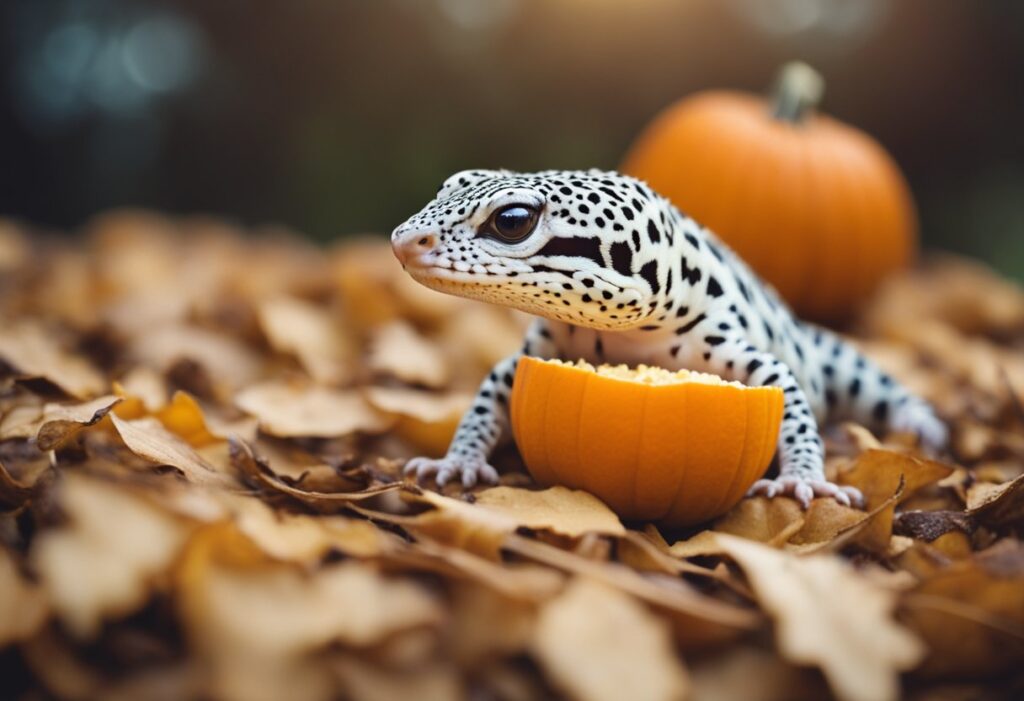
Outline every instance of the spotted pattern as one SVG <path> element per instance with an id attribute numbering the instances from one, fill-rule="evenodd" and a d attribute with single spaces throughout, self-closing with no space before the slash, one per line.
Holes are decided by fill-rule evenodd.
<path id="1" fill-rule="evenodd" d="M 927 403 L 911 394 L 836 334 L 797 320 L 781 300 L 726 245 L 639 180 L 609 171 L 548 171 L 532 174 L 477 170 L 460 172 L 447 179 L 432 202 L 393 232 L 392 243 L 417 281 L 437 290 L 520 309 L 539 317 L 529 330 L 522 351 L 502 361 L 484 381 L 474 403 L 462 421 L 445 459 L 414 459 L 406 468 L 420 476 L 435 475 L 440 484 L 456 476 L 466 485 L 497 478 L 486 460 L 499 440 L 509 436 L 507 404 L 518 356 L 525 355 L 703 370 L 752 385 L 775 385 L 784 390 L 785 410 L 779 441 L 779 477 L 754 484 L 753 493 L 793 495 L 806 505 L 813 496 L 830 496 L 845 504 L 860 498 L 856 490 L 834 486 L 825 479 L 819 422 L 852 419 L 877 428 L 914 432 L 933 451 L 944 446 L 947 431 Z M 497 212 L 514 204 L 538 212 L 536 225 L 527 237 L 510 243 L 490 234 L 487 222 Z"/>

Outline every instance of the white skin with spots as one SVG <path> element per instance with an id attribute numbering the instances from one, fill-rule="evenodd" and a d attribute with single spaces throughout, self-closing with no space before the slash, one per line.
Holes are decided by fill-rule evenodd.
<path id="1" fill-rule="evenodd" d="M 946 428 L 926 402 L 910 393 L 834 333 L 797 320 L 783 302 L 726 245 L 639 180 L 609 171 L 551 171 L 529 174 L 479 170 L 458 172 L 445 182 L 432 202 L 392 233 L 392 245 L 403 266 L 417 281 L 435 290 L 516 308 L 540 317 L 530 327 L 521 351 L 496 364 L 461 422 L 445 458 L 415 458 L 407 463 L 406 472 L 442 484 L 457 478 L 467 487 L 498 479 L 488 460 L 497 443 L 509 436 L 508 400 L 519 355 L 633 365 L 640 363 L 709 372 L 750 385 L 776 385 L 784 390 L 785 410 L 778 445 L 779 477 L 757 481 L 750 494 L 793 496 L 806 507 L 814 496 L 829 496 L 844 504 L 862 503 L 858 491 L 825 480 L 819 422 L 852 419 L 875 429 L 914 432 L 928 450 L 940 450 L 947 440 Z"/>

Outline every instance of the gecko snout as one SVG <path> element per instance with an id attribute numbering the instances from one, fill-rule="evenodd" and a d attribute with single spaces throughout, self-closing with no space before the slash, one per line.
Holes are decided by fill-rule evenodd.
<path id="1" fill-rule="evenodd" d="M 436 246 L 438 242 L 438 236 L 432 233 L 410 231 L 392 237 L 392 247 L 395 255 L 403 265 L 415 260 L 419 256 L 431 252 Z"/>

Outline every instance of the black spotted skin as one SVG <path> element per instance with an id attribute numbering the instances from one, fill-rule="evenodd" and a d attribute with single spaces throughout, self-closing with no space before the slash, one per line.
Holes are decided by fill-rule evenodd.
<path id="1" fill-rule="evenodd" d="M 819 423 L 849 418 L 873 427 L 915 432 L 932 451 L 944 446 L 947 431 L 926 402 L 914 396 L 837 335 L 797 320 L 785 305 L 725 244 L 639 180 L 609 171 L 548 171 L 531 174 L 476 170 L 459 172 L 444 182 L 435 199 L 392 233 L 392 242 L 407 271 L 418 281 L 437 290 L 520 309 L 540 317 L 530 328 L 522 351 L 500 362 L 482 384 L 476 400 L 463 419 L 446 457 L 438 460 L 415 458 L 406 468 L 420 477 L 434 475 L 441 485 L 455 476 L 468 486 L 498 477 L 486 460 L 497 443 L 509 434 L 507 405 L 517 359 L 522 354 L 634 365 L 639 363 L 707 371 L 752 385 L 776 385 L 784 390 L 785 410 L 779 441 L 780 477 L 756 483 L 752 493 L 792 495 L 806 505 L 813 496 L 832 496 L 844 504 L 860 498 L 855 491 L 825 481 Z M 493 235 L 487 225 L 496 212 L 515 204 L 539 213 L 532 233 L 511 243 Z"/>

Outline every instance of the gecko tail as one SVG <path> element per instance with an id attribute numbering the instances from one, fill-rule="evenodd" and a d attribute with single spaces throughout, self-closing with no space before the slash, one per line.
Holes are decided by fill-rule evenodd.
<path id="1" fill-rule="evenodd" d="M 948 429 L 928 402 L 915 395 L 885 372 L 851 344 L 832 332 L 821 330 L 822 342 L 820 348 L 828 413 L 830 420 L 851 420 L 866 426 L 879 433 L 892 432 L 910 433 L 917 436 L 922 447 L 932 454 L 940 453 L 948 444 Z"/>

